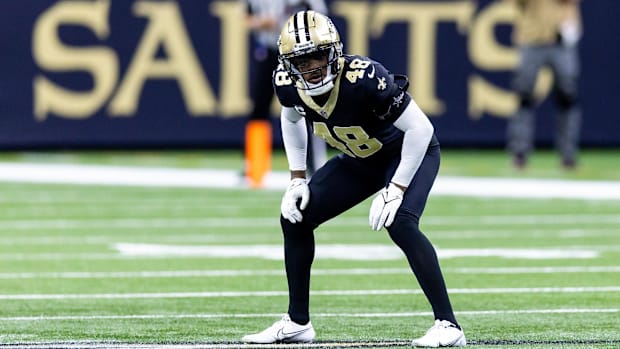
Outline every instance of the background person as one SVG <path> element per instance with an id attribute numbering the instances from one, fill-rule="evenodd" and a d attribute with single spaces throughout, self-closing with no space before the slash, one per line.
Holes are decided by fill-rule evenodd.
<path id="1" fill-rule="evenodd" d="M 534 111 L 536 104 L 534 97 L 534 88 L 539 70 L 544 66 L 548 66 L 553 70 L 555 99 L 558 111 L 556 116 L 555 145 L 560 154 L 562 167 L 572 170 L 577 164 L 577 157 L 581 124 L 581 113 L 578 101 L 578 88 L 579 66 L 577 45 L 582 33 L 579 5 L 581 0 L 506 0 L 513 3 L 517 11 L 517 16 L 514 26 L 513 39 L 519 50 L 519 63 L 516 69 L 513 85 L 519 96 L 520 105 L 515 115 L 509 120 L 507 146 L 513 157 L 513 165 L 518 168 L 524 168 L 534 147 L 535 120 Z"/>
<path id="2" fill-rule="evenodd" d="M 252 87 L 253 103 L 253 108 L 246 124 L 245 135 L 245 175 L 251 187 L 261 187 L 264 176 L 271 168 L 272 141 L 272 129 L 270 109 L 274 93 L 272 85 L 272 75 L 278 64 L 278 57 L 277 41 L 282 26 L 289 17 L 294 13 L 301 10 L 314 10 L 321 13 L 327 13 L 327 6 L 323 0 L 243 0 L 247 12 L 246 21 L 247 27 L 251 30 L 255 39 L 255 48 L 252 54 L 252 60 L 255 68 L 254 83 Z M 322 141 L 316 139 L 311 142 L 308 171 L 311 172 L 322 165 L 326 160 L 326 144 Z"/>

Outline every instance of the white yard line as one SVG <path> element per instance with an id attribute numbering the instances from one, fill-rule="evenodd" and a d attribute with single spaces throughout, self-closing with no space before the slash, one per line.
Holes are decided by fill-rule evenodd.
<path id="1" fill-rule="evenodd" d="M 569 199 L 608 200 L 620 200 L 620 181 L 597 181 L 575 180 L 542 179 L 488 178 L 483 177 L 473 178 L 439 176 L 436 184 L 433 188 L 433 194 L 437 195 L 458 196 L 492 197 L 527 198 L 550 199 L 548 198 Z"/>
<path id="2" fill-rule="evenodd" d="M 169 168 L 151 168 L 119 166 L 60 164 L 12 163 L 0 163 L 0 181 L 11 182 L 80 184 L 87 185 L 187 187 L 189 188 L 204 187 L 240 188 L 245 186 L 239 172 L 234 170 L 187 169 Z M 491 178 L 471 178 L 440 176 L 432 190 L 435 195 L 490 197 L 533 198 L 553 198 L 599 200 L 620 200 L 620 181 L 597 181 L 575 180 Z M 271 172 L 265 179 L 265 189 L 283 190 L 287 184 L 289 175 L 285 172 Z"/>
<path id="3" fill-rule="evenodd" d="M 117 243 L 111 248 L 116 248 L 119 252 L 58 252 L 0 253 L 0 261 L 11 261 L 76 260 L 104 260 L 182 258 L 258 258 L 270 260 L 283 260 L 283 250 L 281 245 L 265 245 L 261 244 L 247 245 L 173 245 L 133 243 Z M 437 253 L 440 259 L 482 257 L 497 257 L 509 259 L 525 259 L 536 260 L 559 259 L 591 259 L 596 258 L 604 251 L 620 251 L 620 245 L 608 245 L 582 246 L 549 246 L 545 248 L 448 248 L 436 247 Z M 393 245 L 373 244 L 322 244 L 317 247 L 315 259 L 350 260 L 401 260 L 403 256 L 401 251 Z"/>
<path id="4" fill-rule="evenodd" d="M 0 273 L 0 279 L 10 280 L 11 279 L 33 279 L 42 278 L 65 279 L 128 278 L 170 278 L 211 277 L 228 277 L 259 276 L 285 276 L 284 270 L 277 270 L 196 270 L 174 271 L 149 271 L 127 272 L 65 272 L 21 273 Z M 344 274 L 333 273 L 332 275 L 342 275 Z M 340 270 L 344 273 L 348 270 Z M 312 274 L 318 274 L 314 270 Z"/>
<path id="5" fill-rule="evenodd" d="M 232 188 L 239 187 L 242 182 L 238 171 L 230 170 L 224 170 L 182 169 L 170 168 L 115 166 L 68 164 L 13 163 L 0 163 L 0 181 L 30 183 L 48 183 L 121 186 L 190 187 L 221 187 Z"/>
<path id="6" fill-rule="evenodd" d="M 123 255 L 132 256 L 169 256 L 173 257 L 198 256 L 217 258 L 259 258 L 271 260 L 283 260 L 284 253 L 281 245 L 254 244 L 250 245 L 182 245 L 156 244 L 117 243 L 113 246 Z M 437 254 L 441 259 L 465 257 L 493 257 L 527 259 L 589 259 L 597 257 L 601 254 L 597 250 L 585 248 L 571 249 L 549 247 L 542 248 L 437 248 Z M 394 245 L 376 244 L 322 244 L 316 248 L 315 259 L 358 260 L 398 260 L 403 258 L 402 251 Z"/>
<path id="7" fill-rule="evenodd" d="M 613 273 L 620 272 L 620 266 L 574 266 L 570 267 L 491 267 L 493 268 L 483 267 L 455 268 L 442 268 L 444 272 L 448 273 L 471 274 L 530 274 L 563 273 Z"/>
<path id="8" fill-rule="evenodd" d="M 281 316 L 281 314 L 259 313 L 237 314 L 210 314 L 201 313 L 197 314 L 145 314 L 123 315 L 76 315 L 54 316 L 30 316 L 8 317 L 0 317 L 0 321 L 48 321 L 67 320 L 71 321 L 94 320 L 159 319 L 173 319 L 194 318 L 198 319 L 245 318 L 276 318 Z M 614 308 L 605 309 L 601 308 L 561 308 L 559 309 L 532 309 L 498 310 L 460 311 L 455 311 L 455 315 L 472 316 L 485 316 L 508 315 L 531 314 L 573 314 L 616 313 L 620 312 L 620 309 Z M 312 317 L 323 317 L 328 318 L 332 317 L 353 318 L 381 318 L 404 317 L 421 317 L 432 316 L 433 312 L 423 312 L 374 313 L 313 313 Z"/>
<path id="9" fill-rule="evenodd" d="M 514 240 L 517 233 L 520 238 L 539 239 L 547 240 L 551 238 L 562 239 L 612 237 L 617 237 L 619 229 L 613 226 L 607 228 L 561 229 L 551 226 L 546 229 L 527 229 L 527 231 L 520 231 L 516 229 L 498 229 L 494 226 L 485 227 L 480 226 L 475 230 L 453 230 L 433 229 L 427 232 L 434 239 L 446 240 L 451 239 L 459 240 L 489 238 L 496 240 L 509 239 Z M 224 232 L 212 232 L 208 234 L 191 232 L 187 233 L 176 232 L 172 233 L 161 232 L 155 236 L 150 234 L 148 238 L 137 236 L 134 243 L 152 242 L 155 238 L 159 243 L 176 244 L 222 244 L 239 243 L 251 241 L 271 241 L 274 237 L 274 232 L 268 229 L 262 232 L 255 231 L 231 235 Z M 7 236 L 0 236 L 0 246 L 19 245 L 29 246 L 66 245 L 108 245 L 118 242 L 119 234 L 105 235 L 105 232 L 99 232 L 100 235 L 90 233 L 86 235 L 48 235 L 44 234 L 40 235 L 18 236 L 7 234 Z M 339 240 L 351 232 L 338 231 L 330 229 L 330 236 L 322 236 L 321 240 L 325 243 L 334 240 Z M 126 239 L 126 233 L 121 236 Z"/>
<path id="10" fill-rule="evenodd" d="M 36 279 L 40 278 L 61 279 L 88 279 L 111 278 L 176 278 L 207 277 L 241 277 L 272 276 L 285 276 L 284 270 L 280 269 L 270 270 L 194 270 L 160 271 L 111 272 L 34 272 L 12 273 L 0 273 L 0 279 L 8 280 L 15 279 Z M 509 267 L 487 268 L 480 267 L 460 268 L 442 268 L 443 272 L 447 274 L 537 274 L 560 273 L 615 273 L 620 272 L 620 266 L 574 266 L 572 267 Z M 313 276 L 332 275 L 397 275 L 402 274 L 406 275 L 411 273 L 410 268 L 356 268 L 352 269 L 312 269 Z"/>
<path id="11" fill-rule="evenodd" d="M 261 227 L 279 227 L 279 218 L 275 215 L 270 217 L 220 218 L 198 218 L 194 217 L 180 218 L 154 218 L 150 217 L 138 218 L 85 218 L 65 219 L 45 218 L 39 219 L 35 217 L 27 219 L 2 219 L 0 230 L 32 230 L 37 229 L 56 230 L 117 228 L 122 229 L 154 229 L 177 228 L 216 228 Z M 457 225 L 461 226 L 472 225 L 481 225 L 486 226 L 507 224 L 529 226 L 582 224 L 613 225 L 620 224 L 620 214 L 555 214 L 553 215 L 492 215 L 470 216 L 429 216 L 424 218 L 424 225 L 443 226 Z M 325 226 L 336 227 L 356 225 L 362 227 L 366 227 L 368 223 L 367 217 L 339 217 L 326 223 Z"/>
<path id="12" fill-rule="evenodd" d="M 0 300 L 37 300 L 100 299 L 154 299 L 187 298 L 219 298 L 242 297 L 283 297 L 288 296 L 288 291 L 229 291 L 215 292 L 173 292 L 163 293 L 159 292 L 151 293 L 115 293 L 93 294 L 0 294 Z M 529 288 L 457 288 L 447 290 L 451 294 L 512 294 L 535 293 L 599 293 L 620 292 L 620 286 L 606 286 L 604 287 L 551 287 Z M 379 290 L 333 290 L 311 291 L 311 295 L 316 296 L 363 296 L 386 295 L 403 295 L 422 294 L 422 290 L 416 289 L 391 289 Z"/>

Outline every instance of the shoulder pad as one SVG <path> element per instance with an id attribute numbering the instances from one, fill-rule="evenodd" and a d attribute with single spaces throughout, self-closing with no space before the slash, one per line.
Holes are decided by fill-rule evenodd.
<path id="1" fill-rule="evenodd" d="M 380 91 L 384 90 L 393 83 L 393 76 L 382 64 L 367 57 L 354 55 L 345 56 L 345 64 L 343 68 L 343 79 L 357 89 L 361 89 L 371 91 Z"/>
<path id="2" fill-rule="evenodd" d="M 275 93 L 278 98 L 281 105 L 287 107 L 292 107 L 296 104 L 300 104 L 295 102 L 298 97 L 298 95 L 294 84 L 287 72 L 280 63 L 276 69 L 274 70 L 272 78 L 272 82 Z"/>

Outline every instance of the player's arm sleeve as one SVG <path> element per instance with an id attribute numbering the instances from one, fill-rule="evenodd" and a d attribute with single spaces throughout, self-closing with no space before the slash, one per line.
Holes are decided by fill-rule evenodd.
<path id="1" fill-rule="evenodd" d="M 288 107 L 283 107 L 281 113 L 281 127 L 284 146 L 289 166 L 289 170 L 294 171 L 306 171 L 307 140 L 307 127 L 304 119 L 294 108 Z"/>
<path id="2" fill-rule="evenodd" d="M 377 62 L 373 62 L 372 66 L 366 69 L 366 71 L 374 71 L 376 75 L 376 79 L 365 79 L 365 86 L 366 96 L 374 113 L 379 119 L 394 122 L 403 112 L 411 100 L 411 96 L 406 92 L 408 85 L 408 80 L 406 76 L 402 75 L 397 76 L 390 73 L 387 69 Z"/>
<path id="3" fill-rule="evenodd" d="M 401 160 L 391 181 L 399 186 L 408 187 L 415 174 L 419 168 L 430 143 L 434 132 L 434 128 L 429 119 L 412 98 L 410 102 L 401 114 L 395 121 L 393 125 L 404 132 L 404 136 L 401 154 Z"/>

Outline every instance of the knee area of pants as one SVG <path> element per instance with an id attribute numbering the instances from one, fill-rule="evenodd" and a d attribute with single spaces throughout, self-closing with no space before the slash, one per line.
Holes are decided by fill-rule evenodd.
<path id="1" fill-rule="evenodd" d="M 280 223 L 282 231 L 285 236 L 298 237 L 302 235 L 306 231 L 312 231 L 313 227 L 305 222 L 292 223 L 286 219 L 281 215 L 280 218 Z"/>
<path id="2" fill-rule="evenodd" d="M 419 227 L 418 225 L 419 221 L 418 217 L 412 214 L 404 214 L 398 213 L 390 227 L 387 229 L 390 234 L 398 234 L 402 232 L 407 232 L 409 233 L 413 231 L 419 231 Z"/>
<path id="3" fill-rule="evenodd" d="M 285 234 L 287 231 L 292 231 L 297 229 L 300 223 L 292 223 L 281 215 L 280 216 L 280 225 L 282 229 L 282 230 Z"/>

